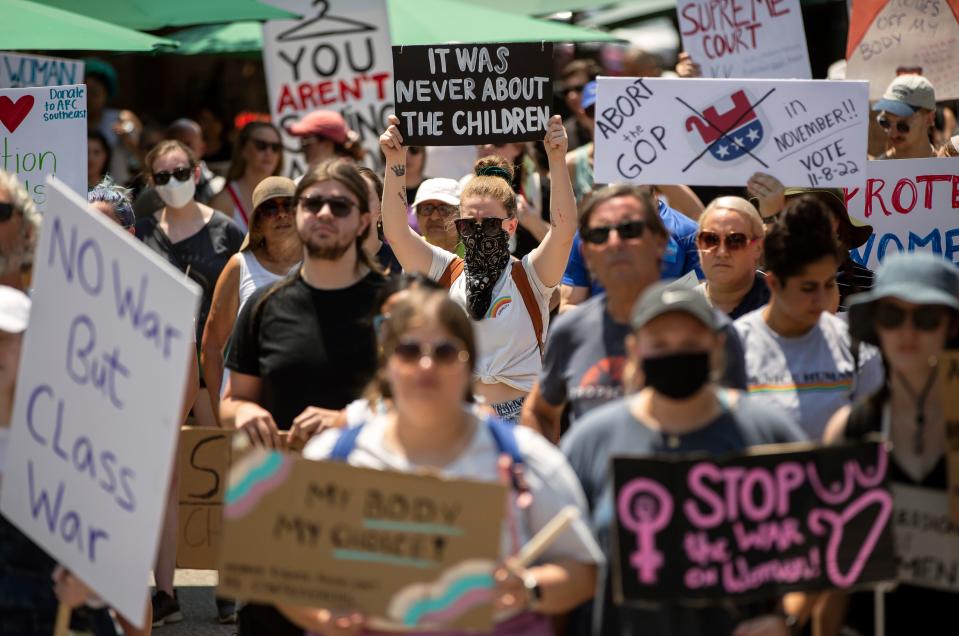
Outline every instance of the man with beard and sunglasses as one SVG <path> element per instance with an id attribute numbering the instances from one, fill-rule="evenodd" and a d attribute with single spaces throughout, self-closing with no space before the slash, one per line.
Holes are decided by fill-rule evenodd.
<path id="1" fill-rule="evenodd" d="M 29 287 L 29 275 L 40 227 L 40 216 L 29 194 L 20 184 L 14 174 L 0 170 L 0 284 L 24 291 Z"/>

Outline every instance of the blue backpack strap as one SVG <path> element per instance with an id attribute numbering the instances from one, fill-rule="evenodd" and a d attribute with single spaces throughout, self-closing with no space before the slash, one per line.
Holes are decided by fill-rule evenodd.
<path id="1" fill-rule="evenodd" d="M 509 455 L 515 465 L 520 465 L 524 464 L 524 460 L 517 443 L 515 435 L 514 426 L 496 418 L 491 417 L 486 420 L 488 428 L 493 438 L 499 453 Z"/>
<path id="2" fill-rule="evenodd" d="M 349 456 L 356 446 L 357 439 L 363 427 L 362 423 L 351 427 L 343 428 L 332 450 L 328 459 L 331 461 L 346 462 Z"/>

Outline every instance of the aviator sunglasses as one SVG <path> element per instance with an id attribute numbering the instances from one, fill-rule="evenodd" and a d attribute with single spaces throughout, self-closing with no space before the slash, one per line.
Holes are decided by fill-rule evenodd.
<path id="1" fill-rule="evenodd" d="M 912 325 L 917 331 L 934 331 L 939 327 L 945 316 L 945 309 L 940 306 L 927 305 L 921 306 L 914 310 L 907 310 L 892 304 L 880 303 L 876 311 L 876 321 L 878 326 L 887 329 L 896 329 L 902 327 L 906 320 L 907 315 L 911 315 Z"/>
<path id="2" fill-rule="evenodd" d="M 507 218 L 495 217 L 490 217 L 478 220 L 471 218 L 461 218 L 454 220 L 454 224 L 460 236 L 465 237 L 470 237 L 479 232 L 486 236 L 491 237 L 496 236 L 502 229 L 502 222 L 507 220 Z"/>
<path id="3" fill-rule="evenodd" d="M 699 250 L 708 252 L 717 249 L 720 245 L 725 244 L 727 250 L 731 252 L 742 250 L 756 240 L 740 232 L 731 232 L 724 237 L 715 232 L 707 231 L 700 231 L 696 238 L 696 242 Z"/>
<path id="4" fill-rule="evenodd" d="M 581 232 L 581 238 L 587 242 L 598 245 L 604 244 L 608 241 L 611 231 L 615 229 L 621 240 L 625 240 L 639 238 L 645 232 L 646 222 L 639 220 L 633 220 L 621 223 L 617 225 L 607 226 L 600 226 L 586 229 Z"/>
<path id="5" fill-rule="evenodd" d="M 154 184 L 162 186 L 170 182 L 171 176 L 180 182 L 185 182 L 192 177 L 194 168 L 193 166 L 177 168 L 171 171 L 162 171 L 153 173 Z"/>
<path id="6" fill-rule="evenodd" d="M 466 362 L 469 358 L 469 354 L 458 344 L 449 340 L 444 340 L 434 343 L 428 343 L 411 339 L 403 339 L 395 346 L 393 353 L 400 361 L 411 364 L 416 363 L 425 358 L 429 358 L 438 364 L 447 365 L 457 362 Z"/>
<path id="7" fill-rule="evenodd" d="M 343 218 L 348 216 L 355 205 L 350 199 L 343 197 L 334 197 L 311 196 L 298 198 L 298 204 L 311 213 L 318 214 L 325 206 L 329 206 L 330 211 L 333 216 L 339 218 Z"/>

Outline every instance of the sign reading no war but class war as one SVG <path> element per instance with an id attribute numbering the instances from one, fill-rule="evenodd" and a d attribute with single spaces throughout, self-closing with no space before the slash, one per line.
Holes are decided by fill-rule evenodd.
<path id="1" fill-rule="evenodd" d="M 848 587 L 896 577 L 890 521 L 894 502 L 886 486 L 888 459 L 886 448 L 876 441 L 842 446 L 810 449 L 808 445 L 770 447 L 750 454 L 717 459 L 615 457 L 612 463 L 616 515 L 614 591 L 619 602 L 680 600 L 713 602 L 732 597 L 776 597 L 788 591 L 808 591 Z"/>
<path id="2" fill-rule="evenodd" d="M 600 183 L 632 182 L 644 184 L 681 183 L 692 185 L 744 185 L 752 174 L 762 172 L 776 176 L 785 186 L 836 187 L 860 185 L 864 179 L 869 114 L 866 82 L 791 80 L 775 81 L 757 80 L 610 78 L 599 77 L 595 117 L 595 182 Z"/>
<path id="3" fill-rule="evenodd" d="M 148 598 L 146 581 L 153 564 L 173 461 L 188 363 L 193 361 L 193 322 L 200 295 L 198 287 L 103 215 L 89 209 L 85 201 L 52 178 L 47 184 L 48 203 L 34 260 L 34 288 L 30 324 L 24 340 L 0 504 L 2 513 L 44 550 L 92 587 L 96 593 L 136 625 L 142 624 Z"/>
<path id="4" fill-rule="evenodd" d="M 552 102 L 552 43 L 514 43 L 392 47 L 395 82 L 396 113 L 401 122 L 400 128 L 406 145 L 460 145 L 535 141 L 543 138 L 547 128 Z"/>
<path id="5" fill-rule="evenodd" d="M 225 502 L 223 535 L 219 572 L 219 594 L 256 601 L 362 612 L 377 625 L 420 629 L 445 626 L 488 631 L 492 623 L 493 571 L 500 558 L 501 525 L 506 493 L 500 484 L 453 480 L 352 467 L 341 463 L 310 461 L 295 455 L 259 449 L 233 461 Z"/>
<path id="6" fill-rule="evenodd" d="M 86 133 L 87 127 L 86 88 L 83 84 L 40 88 L 0 89 L 0 169 L 15 175 L 31 196 L 41 212 L 48 208 L 46 176 L 55 176 L 75 192 L 85 195 L 87 190 Z"/>
<path id="7" fill-rule="evenodd" d="M 212 570 L 216 568 L 222 530 L 222 509 L 230 458 L 230 451 L 234 431 L 217 428 L 189 426 L 181 428 L 178 451 L 179 489 L 178 532 L 176 565 L 180 568 Z"/>

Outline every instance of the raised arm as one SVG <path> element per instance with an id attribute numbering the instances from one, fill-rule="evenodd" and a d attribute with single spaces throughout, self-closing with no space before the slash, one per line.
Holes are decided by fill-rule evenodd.
<path id="1" fill-rule="evenodd" d="M 386 160 L 383 200 L 381 210 L 384 234 L 398 260 L 406 272 L 428 274 L 432 260 L 432 251 L 429 246 L 409 225 L 407 219 L 407 195 L 405 181 L 407 152 L 403 144 L 403 137 L 399 130 L 399 119 L 392 114 L 389 118 L 390 125 L 380 137 L 380 145 Z"/>
<path id="2" fill-rule="evenodd" d="M 550 228 L 540 244 L 530 254 L 530 260 L 543 284 L 552 287 L 559 284 L 567 264 L 577 224 L 576 204 L 569 173 L 565 160 L 568 142 L 567 134 L 559 115 L 554 115 L 550 120 L 544 143 L 548 158 L 551 188 L 550 207 Z"/>

